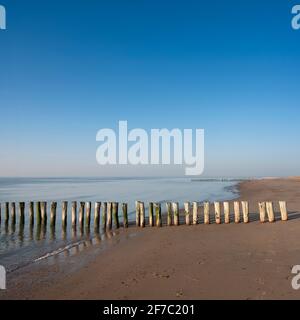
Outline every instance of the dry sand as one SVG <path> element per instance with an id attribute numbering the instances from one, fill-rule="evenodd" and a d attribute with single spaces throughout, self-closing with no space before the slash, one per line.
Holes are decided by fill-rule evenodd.
<path id="1" fill-rule="evenodd" d="M 1 299 L 179 299 L 300 299 L 300 291 L 293 290 L 291 286 L 292 275 L 291 270 L 294 265 L 300 265 L 300 179 L 293 178 L 289 179 L 270 179 L 245 182 L 240 184 L 240 199 L 250 201 L 251 224 L 206 225 L 154 228 L 146 228 L 142 230 L 132 227 L 107 241 L 108 248 L 99 253 L 94 247 L 63 261 L 50 264 L 44 261 L 9 275 L 8 284 L 9 290 L 0 293 Z M 257 201 L 269 201 L 287 200 L 291 219 L 287 222 L 260 224 L 257 220 Z"/>

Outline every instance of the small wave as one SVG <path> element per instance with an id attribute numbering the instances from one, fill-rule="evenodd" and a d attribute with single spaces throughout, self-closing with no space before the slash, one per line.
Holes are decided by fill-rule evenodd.
<path id="1" fill-rule="evenodd" d="M 64 247 L 58 249 L 48 253 L 34 260 L 34 262 L 38 262 L 40 261 L 48 258 L 59 254 L 63 252 L 79 245 L 85 242 L 83 241 L 85 240 L 81 240 L 81 241 L 76 242 L 68 245 Z"/>

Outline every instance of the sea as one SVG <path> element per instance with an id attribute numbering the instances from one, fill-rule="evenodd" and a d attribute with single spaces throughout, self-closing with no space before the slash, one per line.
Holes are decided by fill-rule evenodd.
<path id="1" fill-rule="evenodd" d="M 8 273 L 30 264 L 50 257 L 83 244 L 87 241 L 91 244 L 99 245 L 104 242 L 107 236 L 101 227 L 96 231 L 93 227 L 93 218 L 94 202 L 116 202 L 128 204 L 129 221 L 135 221 L 135 200 L 144 201 L 146 206 L 150 202 L 158 202 L 162 204 L 162 211 L 164 211 L 165 203 L 171 201 L 179 202 L 181 208 L 186 201 L 213 201 L 232 200 L 238 196 L 236 187 L 239 182 L 248 178 L 232 179 L 228 178 L 224 179 L 213 178 L 199 179 L 193 179 L 185 177 L 159 177 L 114 178 L 0 178 L 0 193 L 1 213 L 0 236 L 0 265 L 4 266 Z M 57 217 L 56 228 L 50 230 L 49 225 L 44 227 L 36 225 L 30 227 L 28 219 L 28 205 L 29 201 L 48 201 L 48 225 L 49 221 L 50 203 L 53 201 L 57 202 Z M 80 232 L 71 228 L 71 201 L 86 202 L 92 202 L 92 216 L 90 229 Z M 16 202 L 16 223 L 12 225 L 11 218 L 7 224 L 4 220 L 5 202 Z M 69 201 L 67 229 L 61 227 L 61 201 Z M 25 225 L 21 226 L 19 222 L 18 209 L 18 202 L 25 202 Z M 123 212 L 119 212 L 121 218 Z"/>

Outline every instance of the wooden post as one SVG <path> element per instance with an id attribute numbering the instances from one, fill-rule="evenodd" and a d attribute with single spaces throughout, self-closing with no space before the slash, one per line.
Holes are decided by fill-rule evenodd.
<path id="1" fill-rule="evenodd" d="M 214 204 L 215 212 L 215 220 L 216 224 L 221 224 L 221 211 L 220 204 L 219 202 L 215 202 Z"/>
<path id="2" fill-rule="evenodd" d="M 265 223 L 266 221 L 266 206 L 265 202 L 259 202 L 258 205 L 259 209 L 260 221 L 261 223 Z"/>
<path id="3" fill-rule="evenodd" d="M 154 217 L 153 210 L 153 202 L 150 202 L 149 205 L 149 226 L 152 227 L 154 226 L 154 220 L 153 215 Z"/>
<path id="4" fill-rule="evenodd" d="M 281 220 L 284 221 L 288 221 L 288 213 L 287 208 L 286 201 L 279 201 L 280 210 L 281 214 Z"/>
<path id="5" fill-rule="evenodd" d="M 249 206 L 248 201 L 243 201 L 241 202 L 242 204 L 242 208 L 244 223 L 249 223 Z"/>
<path id="6" fill-rule="evenodd" d="M 56 222 L 56 216 L 57 202 L 52 202 L 50 206 L 50 226 L 53 230 L 55 228 Z"/>
<path id="7" fill-rule="evenodd" d="M 22 243 L 24 239 L 24 234 L 25 218 L 25 202 L 19 202 L 19 238 Z"/>
<path id="8" fill-rule="evenodd" d="M 68 201 L 63 201 L 62 204 L 62 225 L 63 229 L 66 229 L 67 225 L 67 215 L 68 205 Z"/>
<path id="9" fill-rule="evenodd" d="M 240 223 L 241 219 L 240 210 L 240 203 L 237 201 L 235 201 L 234 204 L 234 209 L 235 223 Z"/>
<path id="10" fill-rule="evenodd" d="M 159 203 L 155 203 L 154 205 L 155 209 L 156 219 L 156 226 L 158 227 L 162 227 L 161 211 L 161 204 Z"/>
<path id="11" fill-rule="evenodd" d="M 77 224 L 77 201 L 73 201 L 72 203 L 71 216 L 72 224 L 72 228 L 75 228 L 76 230 Z"/>
<path id="12" fill-rule="evenodd" d="M 127 203 L 123 203 L 122 205 L 123 217 L 123 224 L 124 228 L 128 228 L 128 205 Z"/>
<path id="13" fill-rule="evenodd" d="M 225 220 L 225 224 L 229 224 L 230 222 L 230 207 L 229 202 L 223 202 L 224 216 Z"/>
<path id="14" fill-rule="evenodd" d="M 5 223 L 7 224 L 9 221 L 9 202 L 6 202 L 5 205 Z"/>
<path id="15" fill-rule="evenodd" d="M 16 223 L 16 211 L 15 204 L 13 201 L 11 204 L 11 224 L 14 226 Z"/>
<path id="16" fill-rule="evenodd" d="M 210 203 L 208 202 L 204 202 L 204 224 L 208 225 L 209 223 L 210 225 Z"/>
<path id="17" fill-rule="evenodd" d="M 197 225 L 198 223 L 198 202 L 193 202 L 193 225 Z"/>
<path id="18" fill-rule="evenodd" d="M 144 228 L 145 226 L 145 209 L 144 202 L 140 202 L 140 209 L 139 207 L 140 213 L 140 227 Z"/>
<path id="19" fill-rule="evenodd" d="M 273 203 L 271 202 L 266 202 L 266 208 L 269 221 L 271 223 L 275 222 L 275 217 L 273 207 Z"/>
<path id="20" fill-rule="evenodd" d="M 107 221 L 107 202 L 105 202 L 103 203 L 102 218 L 102 228 L 105 229 L 106 229 Z"/>
<path id="21" fill-rule="evenodd" d="M 107 207 L 107 229 L 111 230 L 112 228 L 112 202 L 108 202 Z"/>
<path id="22" fill-rule="evenodd" d="M 185 219 L 186 225 L 190 225 L 190 202 L 186 202 L 184 203 Z"/>
<path id="23" fill-rule="evenodd" d="M 135 202 L 136 212 L 136 226 L 139 227 L 140 225 L 140 205 L 139 203 L 141 202 L 137 201 Z"/>
<path id="24" fill-rule="evenodd" d="M 101 202 L 95 202 L 94 217 L 94 228 L 95 230 L 99 230 L 100 222 L 100 216 L 101 206 Z"/>
<path id="25" fill-rule="evenodd" d="M 47 202 L 41 202 L 40 207 L 41 205 L 41 215 L 42 225 L 46 225 L 47 223 Z"/>
<path id="26" fill-rule="evenodd" d="M 112 205 L 112 211 L 114 223 L 116 229 L 119 229 L 120 225 L 119 224 L 119 217 L 118 213 L 119 209 L 119 204 L 117 202 L 113 202 Z"/>
<path id="27" fill-rule="evenodd" d="M 167 215 L 167 226 L 172 226 L 172 204 L 169 202 L 166 203 Z"/>
<path id="28" fill-rule="evenodd" d="M 38 202 L 36 202 L 36 208 L 37 224 L 40 225 L 41 223 L 41 219 L 42 221 L 41 214 L 41 204 L 38 200 Z"/>
<path id="29" fill-rule="evenodd" d="M 34 202 L 30 202 L 29 205 L 29 223 L 30 227 L 33 227 L 34 223 Z"/>
<path id="30" fill-rule="evenodd" d="M 90 228 L 91 216 L 91 202 L 86 202 L 85 207 L 86 205 L 86 228 Z"/>
<path id="31" fill-rule="evenodd" d="M 24 225 L 25 223 L 25 202 L 20 202 L 19 205 L 19 220 L 20 218 L 19 222 L 20 226 Z"/>
<path id="32" fill-rule="evenodd" d="M 173 202 L 172 207 L 173 205 L 174 220 L 174 224 L 175 226 L 179 226 L 180 225 L 179 210 L 179 203 L 177 202 Z"/>
<path id="33" fill-rule="evenodd" d="M 84 216 L 85 206 L 85 202 L 80 202 L 79 213 L 79 215 L 78 219 L 79 225 L 81 229 L 82 230 L 84 226 Z"/>

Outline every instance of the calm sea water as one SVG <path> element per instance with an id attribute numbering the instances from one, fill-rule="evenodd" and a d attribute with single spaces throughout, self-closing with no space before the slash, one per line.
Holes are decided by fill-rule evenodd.
<path id="1" fill-rule="evenodd" d="M 88 240 L 91 243 L 102 241 L 107 235 L 93 232 L 93 223 L 91 229 L 84 232 L 74 231 L 70 225 L 71 206 L 69 202 L 68 213 L 68 226 L 66 232 L 61 229 L 61 201 L 80 201 L 103 202 L 107 201 L 128 202 L 129 219 L 134 221 L 134 206 L 135 200 L 147 202 L 158 202 L 177 201 L 182 205 L 184 201 L 200 201 L 229 200 L 236 197 L 235 189 L 236 181 L 199 180 L 193 181 L 188 178 L 36 178 L 32 179 L 26 178 L 0 178 L 0 200 L 2 211 L 2 222 L 0 226 L 0 265 L 4 265 L 9 272 L 33 262 L 37 259 L 56 254 L 68 247 L 76 246 Z M 28 201 L 48 201 L 48 217 L 50 201 L 58 201 L 56 230 L 35 226 L 31 229 L 28 223 Z M 12 226 L 10 221 L 6 226 L 4 222 L 4 202 L 16 202 L 17 214 L 16 226 Z M 20 228 L 18 218 L 18 201 L 26 201 L 25 216 L 25 226 Z"/>

